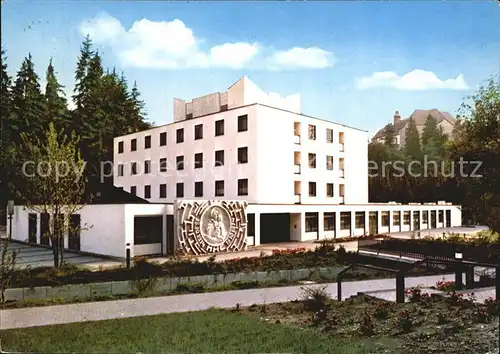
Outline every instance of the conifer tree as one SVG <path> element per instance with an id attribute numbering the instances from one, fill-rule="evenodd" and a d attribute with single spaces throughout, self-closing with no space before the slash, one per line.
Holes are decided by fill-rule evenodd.
<path id="1" fill-rule="evenodd" d="M 67 134 L 71 133 L 72 128 L 70 125 L 68 114 L 67 103 L 63 89 L 65 87 L 58 83 L 52 61 L 51 57 L 46 73 L 45 101 L 46 105 L 45 112 L 45 120 L 48 122 L 53 122 L 56 129 L 59 132 L 63 131 Z"/>
<path id="2" fill-rule="evenodd" d="M 408 123 L 406 130 L 405 147 L 404 149 L 405 153 L 409 159 L 416 160 L 420 160 L 421 156 L 421 149 L 419 133 L 417 128 L 415 122 L 411 116 Z"/>

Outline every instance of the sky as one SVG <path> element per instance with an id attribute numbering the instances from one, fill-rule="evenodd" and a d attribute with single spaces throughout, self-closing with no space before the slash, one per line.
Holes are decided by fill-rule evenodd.
<path id="1" fill-rule="evenodd" d="M 245 2 L 89 1 L 36 1 L 6 0 L 2 3 L 1 27 L 2 46 L 7 52 L 9 71 L 14 76 L 24 57 L 31 53 L 38 73 L 43 79 L 50 57 L 69 98 L 74 86 L 74 72 L 81 42 L 88 33 L 102 56 L 105 67 L 123 71 L 129 82 L 136 81 L 146 106 L 148 120 L 157 125 L 172 122 L 172 102 L 174 97 L 188 100 L 214 92 L 223 92 L 245 74 L 264 91 L 287 95 L 301 93 L 302 113 L 367 130 L 372 134 L 391 121 L 395 110 L 399 110 L 402 117 L 407 117 L 416 109 L 438 109 L 455 114 L 466 97 L 472 94 L 489 76 L 500 73 L 500 5 L 494 1 L 388 1 Z"/>

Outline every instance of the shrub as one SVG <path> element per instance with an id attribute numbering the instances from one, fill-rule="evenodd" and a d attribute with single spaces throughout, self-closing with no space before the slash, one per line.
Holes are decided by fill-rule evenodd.
<path id="1" fill-rule="evenodd" d="M 257 281 L 234 281 L 232 282 L 231 283 L 231 287 L 238 289 L 249 289 L 258 288 L 259 286 L 259 282 Z"/>
<path id="2" fill-rule="evenodd" d="M 139 278 L 131 280 L 130 283 L 131 287 L 135 293 L 139 296 L 146 296 L 154 294 L 157 291 L 160 279 L 152 277 L 147 277 L 149 278 Z"/>
<path id="3" fill-rule="evenodd" d="M 175 289 L 174 292 L 179 293 L 202 293 L 206 291 L 205 284 L 201 283 L 190 283 L 188 284 L 178 284 Z"/>
<path id="4" fill-rule="evenodd" d="M 412 287 L 406 291 L 407 299 L 410 301 L 408 302 L 417 303 L 426 301 L 430 299 L 430 297 L 428 293 L 422 293 L 421 289 L 414 287 Z"/>
<path id="5" fill-rule="evenodd" d="M 447 292 L 454 290 L 458 290 L 455 286 L 455 282 L 453 281 L 446 281 L 442 280 L 444 281 L 438 281 L 436 284 L 436 289 L 440 291 Z"/>
<path id="6" fill-rule="evenodd" d="M 493 297 L 489 297 L 489 298 L 485 300 L 485 304 L 487 312 L 491 315 L 494 316 L 500 316 L 500 302 L 499 300 L 495 300 Z"/>
<path id="7" fill-rule="evenodd" d="M 445 315 L 442 313 L 438 313 L 437 318 L 437 323 L 440 325 L 446 324 L 450 322 L 447 315 Z"/>
<path id="8" fill-rule="evenodd" d="M 380 319 L 386 319 L 389 317 L 390 311 L 390 304 L 387 302 L 377 302 L 375 306 L 374 314 L 375 318 Z"/>
<path id="9" fill-rule="evenodd" d="M 397 317 L 397 326 L 402 332 L 406 333 L 410 332 L 414 325 L 413 321 L 410 314 L 407 310 L 403 310 L 405 311 L 400 312 Z"/>
<path id="10" fill-rule="evenodd" d="M 361 334 L 367 336 L 371 336 L 375 333 L 374 328 L 374 323 L 372 317 L 372 315 L 367 311 L 365 311 L 362 316 L 361 321 L 359 328 Z"/>
<path id="11" fill-rule="evenodd" d="M 485 323 L 489 322 L 490 318 L 491 318 L 489 313 L 487 309 L 483 307 L 476 307 L 472 313 L 473 321 L 477 323 Z"/>
<path id="12" fill-rule="evenodd" d="M 302 294 L 301 298 L 303 302 L 305 309 L 314 313 L 318 313 L 322 311 L 325 312 L 328 310 L 330 297 L 326 290 L 326 285 L 321 287 L 301 287 Z"/>

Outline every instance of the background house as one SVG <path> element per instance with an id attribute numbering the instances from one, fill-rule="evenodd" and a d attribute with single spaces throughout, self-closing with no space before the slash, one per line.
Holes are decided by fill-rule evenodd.
<path id="1" fill-rule="evenodd" d="M 401 148 L 405 145 L 406 137 L 406 129 L 410 119 L 412 117 L 421 136 L 428 117 L 432 117 L 436 120 L 438 128 L 442 128 L 443 133 L 450 137 L 458 121 L 449 113 L 440 111 L 437 109 L 432 109 L 428 110 L 416 109 L 407 119 L 401 119 L 399 111 L 396 111 L 393 117 L 394 137 L 395 139 L 394 146 Z M 384 143 L 387 126 L 378 131 L 372 138 L 372 142 Z"/>

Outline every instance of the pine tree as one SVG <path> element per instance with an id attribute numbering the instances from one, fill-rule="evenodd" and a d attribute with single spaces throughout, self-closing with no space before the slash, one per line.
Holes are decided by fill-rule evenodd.
<path id="1" fill-rule="evenodd" d="M 421 149 L 419 133 L 417 128 L 415 122 L 411 116 L 406 128 L 405 148 L 404 149 L 406 155 L 409 159 L 416 160 L 420 160 L 421 156 Z"/>
<path id="2" fill-rule="evenodd" d="M 21 142 L 20 137 L 21 132 L 28 132 L 35 136 L 40 136 L 48 125 L 44 123 L 45 100 L 40 88 L 39 78 L 35 71 L 31 55 L 30 53 L 24 60 L 18 73 L 12 91 L 12 118 L 10 122 L 13 135 L 13 140 L 18 146 Z"/>
<path id="3" fill-rule="evenodd" d="M 396 133 L 395 128 L 393 124 L 388 124 L 384 129 L 384 143 L 387 147 L 392 148 L 395 146 L 394 142 Z"/>
<path id="4" fill-rule="evenodd" d="M 72 129 L 70 125 L 68 114 L 67 103 L 63 89 L 65 87 L 58 83 L 52 62 L 52 58 L 51 57 L 46 73 L 45 102 L 46 102 L 45 119 L 48 122 L 53 122 L 55 127 L 58 132 L 64 131 L 68 135 Z"/>
<path id="5" fill-rule="evenodd" d="M 92 42 L 88 34 L 85 39 L 82 43 L 80 50 L 80 55 L 78 59 L 77 66 L 75 72 L 75 83 L 73 99 L 74 103 L 77 108 L 82 108 L 84 102 L 84 98 L 88 90 L 86 83 L 86 79 L 88 71 L 90 61 L 94 53 L 92 49 Z"/>

